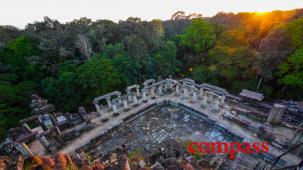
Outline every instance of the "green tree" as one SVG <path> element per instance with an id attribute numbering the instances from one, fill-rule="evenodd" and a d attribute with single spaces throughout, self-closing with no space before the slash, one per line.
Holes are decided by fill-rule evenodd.
<path id="1" fill-rule="evenodd" d="M 112 61 L 108 59 L 101 57 L 93 57 L 77 69 L 77 73 L 79 78 L 79 82 L 81 86 L 81 92 L 86 95 L 84 95 L 82 100 L 84 104 L 92 103 L 91 102 L 96 96 L 100 95 L 119 89 L 120 86 L 123 79 L 118 71 L 114 66 Z"/>
<path id="2" fill-rule="evenodd" d="M 167 77 L 170 75 L 174 75 L 179 71 L 178 67 L 179 67 L 181 63 L 176 58 L 177 49 L 175 43 L 171 41 L 166 41 L 168 42 L 164 42 L 162 46 L 160 48 L 155 54 L 154 56 L 156 71 L 157 75 L 161 75 L 165 77 Z"/>
<path id="3" fill-rule="evenodd" d="M 279 64 L 280 64 L 291 54 L 293 50 L 288 32 L 281 28 L 275 28 L 264 38 L 261 40 L 256 57 L 255 67 L 258 75 L 259 75 L 259 81 L 258 86 L 259 88 L 263 80 L 268 81 L 266 80 L 271 80 L 275 77 L 273 77 L 273 72 L 275 71 Z"/>
<path id="4" fill-rule="evenodd" d="M 76 74 L 71 72 L 62 72 L 57 79 L 53 77 L 49 77 L 44 79 L 41 83 L 44 96 L 51 101 L 60 109 L 71 111 L 72 109 L 76 109 L 76 108 L 80 103 L 80 99 L 84 92 L 80 90 L 80 86 L 78 80 L 78 78 Z"/>
<path id="5" fill-rule="evenodd" d="M 118 43 L 116 44 L 107 44 L 109 45 L 105 46 L 103 52 L 102 50 L 102 54 L 103 56 L 113 58 L 118 55 L 125 55 L 126 51 L 125 53 L 125 48 L 123 43 Z"/>
<path id="6" fill-rule="evenodd" d="M 197 18 L 192 20 L 191 25 L 186 28 L 185 33 L 180 36 L 181 40 L 181 44 L 190 48 L 193 49 L 197 56 L 203 52 L 204 52 L 211 48 L 214 44 L 216 39 L 216 35 L 213 29 L 212 25 L 205 21 L 201 18 Z"/>
<path id="7" fill-rule="evenodd" d="M 120 77 L 122 78 L 124 83 L 128 85 L 135 84 L 139 83 L 139 76 L 137 70 L 140 69 L 138 64 L 131 58 L 127 57 L 123 55 L 116 55 L 112 60 L 114 66 L 119 72 L 122 76 Z"/>
<path id="8" fill-rule="evenodd" d="M 137 36 L 128 36 L 125 43 L 126 47 L 127 55 L 128 56 L 135 62 L 136 69 L 137 67 L 137 72 L 139 76 L 139 81 L 140 85 L 142 83 L 144 79 L 150 77 L 147 75 L 154 75 L 153 64 L 154 64 L 151 57 L 150 58 L 150 53 L 148 52 L 148 48 L 146 44 L 143 40 L 143 39 Z"/>
<path id="9" fill-rule="evenodd" d="M 292 44 L 294 47 L 299 48 L 303 47 L 303 41 L 302 36 L 303 38 L 303 28 L 302 30 L 303 24 L 303 18 L 302 18 L 295 20 L 285 25 L 285 27 L 290 36 Z"/>
<path id="10" fill-rule="evenodd" d="M 30 60 L 32 56 L 35 56 L 40 54 L 40 50 L 38 48 L 36 44 L 32 39 L 23 36 L 17 38 L 13 40 L 8 44 L 6 49 L 3 55 L 4 55 L 3 62 L 7 63 L 10 67 L 12 72 L 13 72 L 17 75 L 23 80 L 28 80 L 36 78 L 36 75 L 38 71 L 36 65 L 32 64 Z"/>
<path id="11" fill-rule="evenodd" d="M 0 77 L 0 132 L 0 139 L 3 139 L 8 129 L 17 126 L 19 120 L 29 115 L 30 115 L 30 110 L 28 106 L 30 102 L 30 97 L 32 93 L 33 93 L 36 86 L 33 82 L 28 81 L 24 81 L 20 83 L 14 84 L 12 83 L 16 77 L 15 75 L 7 75 L 1 74 Z"/>
<path id="12" fill-rule="evenodd" d="M 253 49 L 246 47 L 236 47 L 220 46 L 216 46 L 216 47 L 210 50 L 209 53 L 209 68 L 219 76 L 218 78 L 224 78 L 220 81 L 225 83 L 225 85 L 229 83 L 231 83 L 238 80 L 248 80 L 253 78 L 254 76 L 252 68 L 253 64 L 253 62 L 255 59 L 255 53 Z"/>
<path id="13" fill-rule="evenodd" d="M 278 74 L 280 78 L 279 79 L 279 83 L 290 86 L 303 88 L 303 49 L 297 49 L 294 54 L 289 57 L 286 62 L 282 63 L 278 68 L 279 71 Z"/>
<path id="14" fill-rule="evenodd" d="M 205 66 L 204 65 L 200 66 L 194 67 L 190 75 L 190 77 L 194 80 L 199 83 L 203 83 L 210 82 L 211 80 L 210 75 L 209 77 L 210 73 L 210 70 Z"/>

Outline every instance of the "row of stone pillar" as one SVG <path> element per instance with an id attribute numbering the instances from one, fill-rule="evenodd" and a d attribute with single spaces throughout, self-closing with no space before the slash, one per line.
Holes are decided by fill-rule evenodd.
<path id="1" fill-rule="evenodd" d="M 136 94 L 131 96 L 129 90 L 127 100 L 120 101 L 119 103 L 123 103 L 123 106 L 125 111 L 129 110 L 128 102 L 134 101 L 134 106 L 138 106 L 139 104 L 138 97 L 140 97 L 141 96 L 139 88 L 136 88 Z M 198 102 L 198 98 L 202 99 L 202 103 L 203 105 L 207 105 L 208 100 L 212 101 L 213 100 L 213 96 L 211 94 L 209 98 L 205 95 L 204 94 L 203 88 L 199 88 L 199 92 L 195 91 L 193 92 L 192 101 L 194 102 Z M 172 82 L 168 80 L 163 84 L 159 84 L 157 89 L 158 93 L 159 96 L 163 95 L 163 85 L 164 85 L 166 89 L 172 89 L 173 87 L 173 82 Z M 156 95 L 155 93 L 156 87 L 155 85 L 151 85 L 151 87 L 145 87 L 145 89 L 148 88 L 150 89 L 150 95 L 152 99 L 156 99 Z M 107 103 L 109 107 L 113 110 L 114 114 L 118 113 L 116 105 L 111 103 L 110 98 L 107 98 Z M 226 96 L 222 96 L 221 95 L 220 100 L 221 101 L 215 102 L 215 108 L 219 107 L 219 105 L 224 103 L 225 97 Z M 175 93 L 176 95 L 180 95 L 180 86 L 179 84 L 175 84 Z M 142 93 L 143 98 L 143 102 L 147 102 L 147 90 L 144 90 Z M 188 89 L 183 87 L 183 96 L 188 97 L 189 91 L 188 93 Z M 102 110 L 98 104 L 95 104 L 97 111 L 101 114 L 102 114 Z"/>
<path id="2" fill-rule="evenodd" d="M 200 88 L 199 91 L 199 98 L 202 99 L 202 105 L 205 106 L 206 106 L 208 102 L 212 102 L 213 100 L 213 95 L 209 95 L 209 98 L 206 94 L 205 96 L 204 93 L 203 88 Z M 219 109 L 220 104 L 223 105 L 225 101 L 225 96 L 220 96 L 219 99 L 216 100 L 214 104 L 214 108 L 217 109 Z M 192 102 L 197 102 L 198 100 L 197 91 L 192 92 L 193 96 L 192 94 Z M 187 88 L 183 88 L 183 94 L 185 98 L 187 98 L 189 94 L 188 90 Z M 176 86 L 176 94 L 178 95 L 180 93 L 179 86 Z"/>
<path id="3" fill-rule="evenodd" d="M 137 90 L 136 95 L 128 95 L 128 101 L 132 101 L 134 102 L 134 106 L 138 106 L 139 104 L 139 102 L 137 96 L 140 96 L 140 93 L 138 89 Z M 153 85 L 151 85 L 150 90 L 150 95 L 152 99 L 155 99 L 156 98 L 156 94 L 155 93 L 156 87 Z M 146 103 L 148 101 L 147 96 L 147 90 L 145 90 L 142 92 L 143 102 Z M 158 94 L 159 96 L 163 95 L 163 88 L 161 83 L 158 87 Z M 124 109 L 125 111 L 129 110 L 128 106 L 128 102 L 125 100 L 123 101 Z M 172 83 L 169 81 L 166 82 L 168 83 L 165 83 L 166 88 L 169 89 L 167 88 L 172 88 Z"/>

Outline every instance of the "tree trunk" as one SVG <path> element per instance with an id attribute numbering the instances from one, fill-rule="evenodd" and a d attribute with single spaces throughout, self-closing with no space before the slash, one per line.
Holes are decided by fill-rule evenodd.
<path id="1" fill-rule="evenodd" d="M 260 78 L 257 86 L 257 90 L 259 90 L 260 87 L 263 80 L 263 73 Z"/>

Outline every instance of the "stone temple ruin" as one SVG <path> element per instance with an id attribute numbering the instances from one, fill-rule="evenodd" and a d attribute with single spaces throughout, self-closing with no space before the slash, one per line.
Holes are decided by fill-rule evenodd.
<path id="1" fill-rule="evenodd" d="M 40 155 L 53 154 L 57 152 L 69 153 L 75 155 L 85 152 L 90 154 L 93 158 L 106 157 L 122 146 L 130 152 L 138 152 L 138 148 L 142 154 L 149 159 L 142 163 L 166 169 L 174 164 L 171 156 L 159 157 L 154 155 L 164 154 L 169 155 L 170 151 L 167 151 L 167 146 L 173 147 L 173 153 L 179 153 L 188 141 L 238 141 L 243 142 L 270 141 L 269 152 L 252 155 L 246 155 L 239 153 L 235 161 L 231 161 L 224 155 L 205 155 L 199 166 L 190 160 L 194 167 L 205 166 L 215 169 L 262 169 L 271 167 L 274 162 L 276 167 L 283 167 L 297 164 L 302 161 L 303 153 L 303 148 L 299 147 L 280 158 L 279 156 L 294 146 L 303 143 L 303 109 L 299 102 L 287 101 L 278 101 L 274 103 L 263 102 L 264 95 L 262 94 L 243 89 L 239 95 L 232 95 L 225 89 L 205 83 L 199 84 L 190 79 L 176 80 L 170 78 L 158 81 L 152 79 L 144 81 L 142 89 L 138 84 L 127 87 L 125 94 L 116 91 L 97 97 L 93 101 L 96 111 L 89 112 L 83 107 L 79 107 L 78 113 L 57 113 L 54 106 L 37 95 L 32 95 L 32 116 L 20 121 L 20 126 L 9 130 L 9 134 L 5 142 L 1 143 L 1 149 L 12 155 L 22 154 L 25 158 Z M 187 153 L 183 157 L 190 158 L 191 154 Z"/>

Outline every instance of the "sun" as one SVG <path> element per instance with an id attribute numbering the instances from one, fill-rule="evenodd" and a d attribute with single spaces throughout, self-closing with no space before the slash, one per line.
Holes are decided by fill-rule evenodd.
<path id="1" fill-rule="evenodd" d="M 265 12 L 260 11 L 256 11 L 255 14 L 258 16 L 263 16 L 267 14 L 268 12 L 263 11 Z"/>

